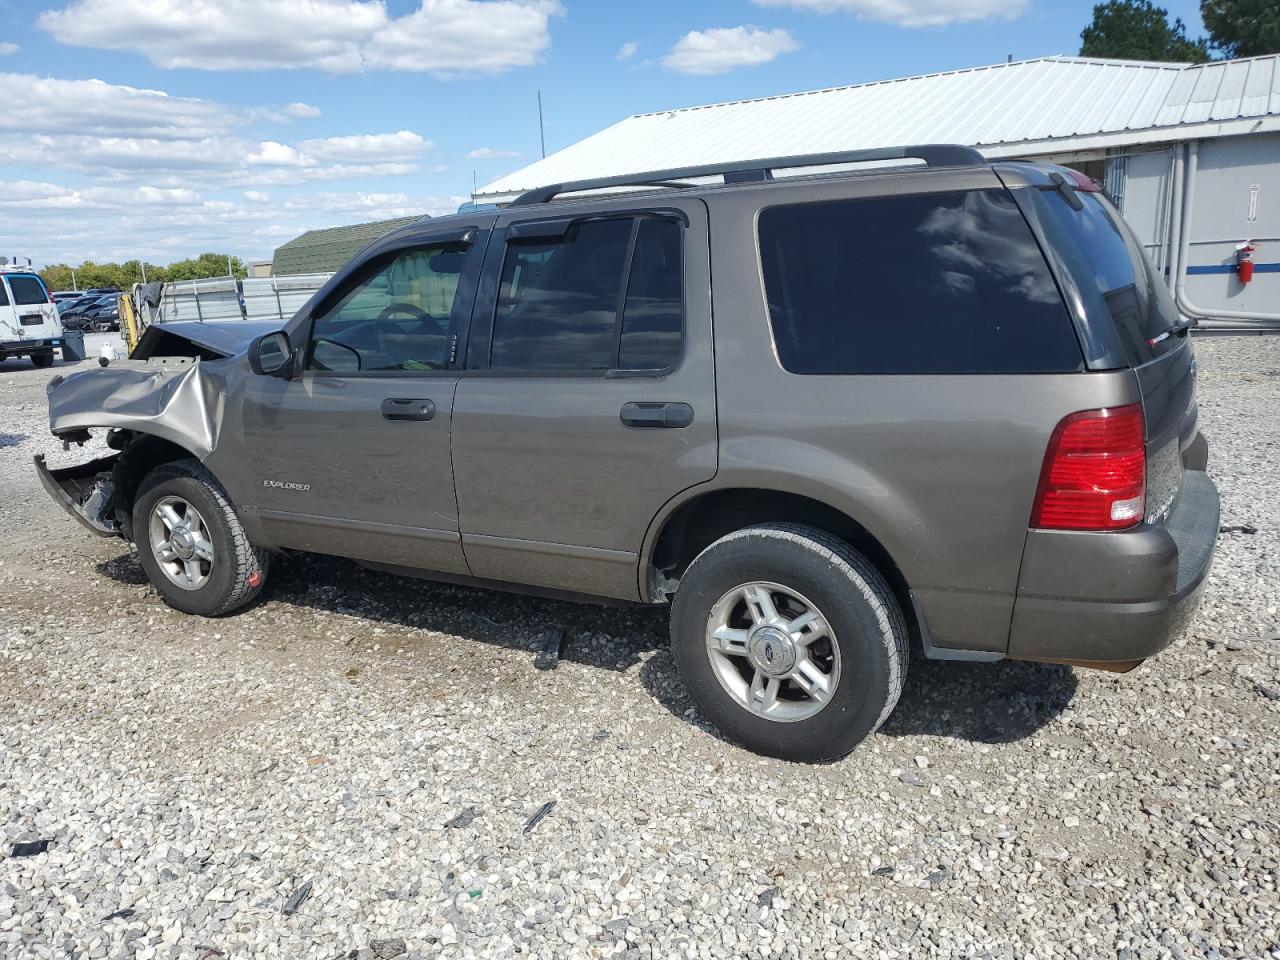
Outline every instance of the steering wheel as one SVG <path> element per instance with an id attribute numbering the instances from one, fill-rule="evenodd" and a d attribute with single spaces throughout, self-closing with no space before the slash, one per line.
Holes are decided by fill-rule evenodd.
<path id="1" fill-rule="evenodd" d="M 387 321 L 393 316 L 400 313 L 407 314 L 417 320 L 434 319 L 429 313 L 414 304 L 406 302 L 392 302 L 379 315 L 377 319 L 379 323 Z"/>

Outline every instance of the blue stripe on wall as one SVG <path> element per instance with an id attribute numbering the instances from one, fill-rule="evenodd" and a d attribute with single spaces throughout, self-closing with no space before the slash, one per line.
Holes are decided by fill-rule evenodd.
<path id="1" fill-rule="evenodd" d="M 1216 265 L 1189 266 L 1186 270 L 1186 275 L 1230 274 L 1238 272 L 1235 264 L 1219 264 Z M 1280 273 L 1280 263 L 1254 263 L 1254 273 Z"/>

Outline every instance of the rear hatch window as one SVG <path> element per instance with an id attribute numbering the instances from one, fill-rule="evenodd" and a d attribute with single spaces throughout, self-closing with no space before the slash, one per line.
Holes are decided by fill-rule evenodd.
<path id="1" fill-rule="evenodd" d="M 34 305 L 42 305 L 48 303 L 48 295 L 40 279 L 36 276 L 16 274 L 5 277 L 11 291 L 14 304 L 19 306 Z"/>
<path id="2" fill-rule="evenodd" d="M 1059 190 L 1019 189 L 1019 199 L 1029 201 L 1061 268 L 1078 288 L 1086 324 L 1111 323 L 1116 332 L 1093 330 L 1095 337 L 1113 343 L 1117 335 L 1124 361 L 1131 366 L 1140 366 L 1182 345 L 1181 338 L 1161 336 L 1180 323 L 1180 317 L 1165 282 L 1157 275 L 1134 235 L 1110 201 L 1099 192 L 1074 191 L 1081 205 L 1078 211 Z"/>

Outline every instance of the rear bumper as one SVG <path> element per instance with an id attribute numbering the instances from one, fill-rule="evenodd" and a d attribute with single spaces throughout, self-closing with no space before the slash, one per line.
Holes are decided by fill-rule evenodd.
<path id="1" fill-rule="evenodd" d="M 1124 669 L 1163 650 L 1175 639 L 1196 610 L 1212 561 L 1220 519 L 1218 490 L 1204 471 L 1185 471 L 1176 505 L 1163 525 L 1144 525 L 1122 533 L 1085 533 L 1033 530 L 1028 534 L 1010 634 L 1008 658 Z"/>

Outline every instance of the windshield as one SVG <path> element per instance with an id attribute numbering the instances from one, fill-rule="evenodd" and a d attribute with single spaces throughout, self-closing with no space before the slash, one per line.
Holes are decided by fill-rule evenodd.
<path id="1" fill-rule="evenodd" d="M 6 277 L 15 305 L 31 305 L 44 304 L 48 302 L 48 296 L 42 283 L 37 276 L 17 274 Z"/>

